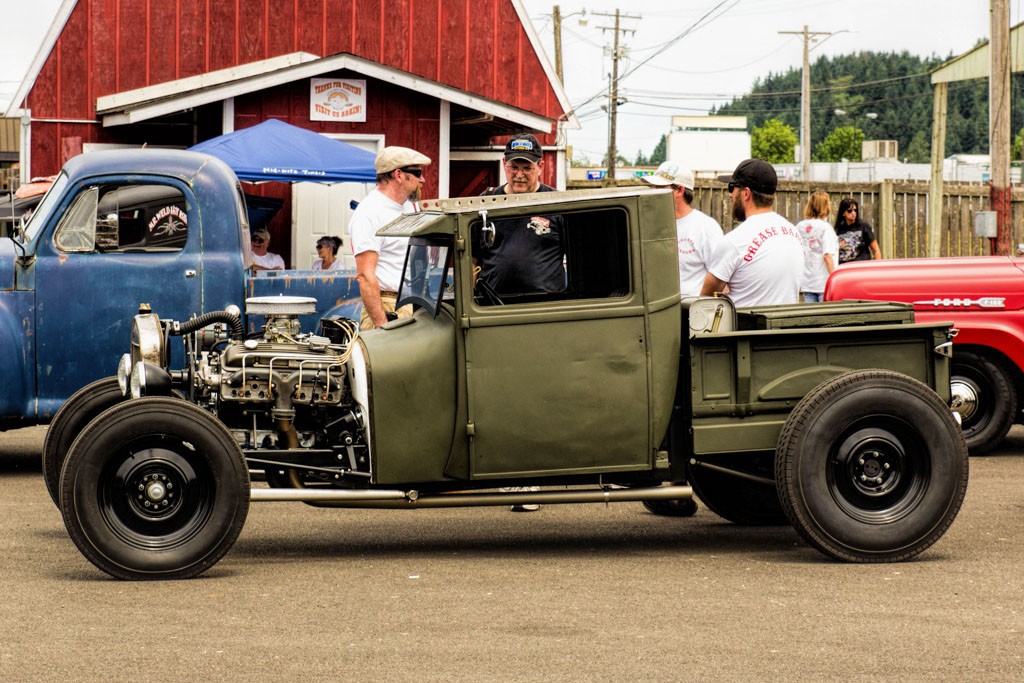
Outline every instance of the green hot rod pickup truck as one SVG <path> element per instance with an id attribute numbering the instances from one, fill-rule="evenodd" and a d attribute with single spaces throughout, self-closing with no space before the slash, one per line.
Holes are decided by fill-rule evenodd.
<path id="1" fill-rule="evenodd" d="M 317 333 L 299 330 L 298 318 L 316 309 L 313 300 L 272 296 L 248 300 L 245 314 L 265 316 L 263 331 L 246 336 L 247 323 L 238 310 L 209 313 L 187 321 L 163 321 L 144 307 L 133 322 L 131 350 L 114 376 L 78 391 L 55 418 L 48 437 L 46 471 L 60 474 L 51 484 L 71 537 L 88 560 L 114 577 L 129 579 L 185 578 L 203 573 L 225 555 L 240 534 L 251 501 L 300 501 L 315 506 L 408 509 L 440 507 L 638 501 L 657 514 L 685 516 L 695 511 L 694 494 L 718 515 L 740 524 L 791 523 L 809 544 L 834 559 L 858 562 L 906 561 L 937 542 L 955 518 L 966 492 L 969 459 L 956 415 L 949 408 L 950 325 L 916 324 L 908 304 L 849 302 L 735 309 L 728 298 L 679 299 L 675 226 L 669 192 L 653 190 L 597 190 L 433 201 L 382 229 L 381 234 L 410 237 L 399 301 L 415 304 L 415 315 L 360 336 L 346 319 L 324 319 Z M 505 295 L 475 284 L 474 259 L 487 244 L 495 220 L 556 216 L 561 219 L 566 287 L 557 293 Z M 169 367 L 172 345 L 184 346 L 186 365 Z M 266 483 L 250 484 L 251 472 L 262 472 Z"/>

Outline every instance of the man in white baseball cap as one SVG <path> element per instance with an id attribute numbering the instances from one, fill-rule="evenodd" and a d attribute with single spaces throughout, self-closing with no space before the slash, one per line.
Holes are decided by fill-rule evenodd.
<path id="1" fill-rule="evenodd" d="M 413 149 L 402 147 L 385 147 L 375 158 L 376 188 L 359 203 L 348 225 L 354 255 L 363 308 L 360 324 L 361 329 L 374 329 L 397 317 L 408 317 L 412 315 L 411 305 L 396 311 L 395 306 L 408 243 L 408 238 L 378 237 L 376 231 L 404 213 L 413 213 L 417 210 L 414 204 L 424 183 L 424 167 L 431 163 L 431 159 Z"/>
<path id="2" fill-rule="evenodd" d="M 716 245 L 723 238 L 723 229 L 713 218 L 692 207 L 695 185 L 693 172 L 674 161 L 666 161 L 660 165 L 654 174 L 643 177 L 644 181 L 654 186 L 672 188 L 676 220 L 680 289 L 682 297 L 699 296 L 707 272 L 707 268 Z"/>

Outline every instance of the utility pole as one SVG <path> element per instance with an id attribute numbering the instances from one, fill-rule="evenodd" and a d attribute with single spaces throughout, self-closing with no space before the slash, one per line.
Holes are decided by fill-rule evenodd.
<path id="1" fill-rule="evenodd" d="M 560 83 L 564 85 L 562 57 L 561 28 L 562 17 L 560 10 L 560 6 L 556 4 L 553 7 L 552 17 L 553 21 L 553 34 L 554 45 L 556 74 Z"/>
<path id="2" fill-rule="evenodd" d="M 991 208 L 996 214 L 997 234 L 992 254 L 1009 255 L 1011 239 L 1010 132 L 1010 75 L 1009 0 L 990 0 L 991 27 L 990 48 L 991 67 L 989 88 L 990 106 L 990 145 L 991 173 L 990 196 Z"/>
<path id="3" fill-rule="evenodd" d="M 627 32 L 635 33 L 634 30 L 620 28 L 620 19 L 640 19 L 640 15 L 623 15 L 617 8 L 613 14 L 594 12 L 597 16 L 614 17 L 614 27 L 600 27 L 602 31 L 611 29 L 614 33 L 611 53 L 612 61 L 612 71 L 609 84 L 609 102 L 607 108 L 609 116 L 609 127 L 607 173 L 605 185 L 615 185 L 615 174 L 617 151 L 616 143 L 617 109 L 619 103 L 618 88 L 618 61 L 625 56 L 626 51 L 625 47 L 620 47 L 619 34 Z"/>
<path id="4" fill-rule="evenodd" d="M 803 58 L 801 88 L 800 142 L 801 152 L 801 178 L 806 182 L 810 182 L 810 158 L 811 136 L 810 113 L 810 77 L 809 54 L 811 41 L 817 42 L 820 36 L 830 37 L 832 32 L 811 32 L 805 24 L 802 31 L 780 31 L 779 35 L 800 35 L 803 39 Z"/>

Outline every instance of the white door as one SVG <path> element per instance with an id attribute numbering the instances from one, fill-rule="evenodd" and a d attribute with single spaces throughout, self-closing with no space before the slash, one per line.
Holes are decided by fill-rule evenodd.
<path id="1" fill-rule="evenodd" d="M 318 239 L 324 236 L 341 237 L 342 243 L 337 254 L 346 267 L 354 268 L 355 264 L 348 234 L 348 224 L 353 211 L 350 205 L 352 201 L 359 202 L 375 187 L 374 183 L 338 183 L 328 184 L 304 182 L 292 184 L 292 213 L 293 235 L 292 252 L 295 269 L 309 269 L 317 258 L 315 246 Z M 383 136 L 354 136 L 333 135 L 327 136 L 367 150 L 376 154 L 383 146 Z"/>

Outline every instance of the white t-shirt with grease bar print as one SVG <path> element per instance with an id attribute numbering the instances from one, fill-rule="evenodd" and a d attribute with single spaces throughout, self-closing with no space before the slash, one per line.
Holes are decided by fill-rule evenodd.
<path id="1" fill-rule="evenodd" d="M 773 211 L 753 215 L 724 236 L 715 249 L 709 269 L 712 275 L 729 284 L 728 294 L 737 307 L 746 306 L 798 303 L 799 299 L 799 287 L 804 268 L 804 253 L 802 241 L 793 224 Z"/>

